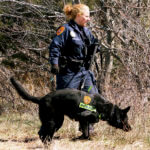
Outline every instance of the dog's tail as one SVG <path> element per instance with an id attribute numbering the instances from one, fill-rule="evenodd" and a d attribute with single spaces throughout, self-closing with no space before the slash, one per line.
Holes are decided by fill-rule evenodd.
<path id="1" fill-rule="evenodd" d="M 13 85 L 18 93 L 22 98 L 26 100 L 31 101 L 34 103 L 39 104 L 40 102 L 41 97 L 40 99 L 40 97 L 36 97 L 29 95 L 21 85 L 21 84 L 14 79 L 14 77 L 11 77 L 10 80 Z"/>

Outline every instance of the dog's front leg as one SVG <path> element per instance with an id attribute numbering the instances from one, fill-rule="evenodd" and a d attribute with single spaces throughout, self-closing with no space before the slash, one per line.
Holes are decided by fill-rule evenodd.
<path id="1" fill-rule="evenodd" d="M 89 122 L 85 121 L 86 122 L 80 122 L 81 129 L 83 134 L 82 134 L 80 138 L 83 139 L 89 139 L 89 135 L 90 137 L 89 132 Z"/>

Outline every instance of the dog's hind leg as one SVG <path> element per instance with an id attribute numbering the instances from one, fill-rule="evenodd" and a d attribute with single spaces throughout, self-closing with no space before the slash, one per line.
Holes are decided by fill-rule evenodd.
<path id="1" fill-rule="evenodd" d="M 54 120 L 53 120 L 46 122 L 42 123 L 42 125 L 38 133 L 41 140 L 44 144 L 46 144 L 52 140 L 54 133 L 56 129 L 56 124 Z"/>

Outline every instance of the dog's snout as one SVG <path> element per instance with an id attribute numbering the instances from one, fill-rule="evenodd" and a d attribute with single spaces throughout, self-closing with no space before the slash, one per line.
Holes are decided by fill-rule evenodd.
<path id="1" fill-rule="evenodd" d="M 133 129 L 131 127 L 130 125 L 124 125 L 123 130 L 127 132 L 128 132 Z"/>

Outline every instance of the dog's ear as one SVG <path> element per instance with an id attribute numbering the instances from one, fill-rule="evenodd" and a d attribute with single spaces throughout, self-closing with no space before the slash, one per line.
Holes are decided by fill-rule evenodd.
<path id="1" fill-rule="evenodd" d="M 123 109 L 124 113 L 126 113 L 130 110 L 130 106 L 126 107 L 128 108 Z"/>

